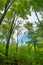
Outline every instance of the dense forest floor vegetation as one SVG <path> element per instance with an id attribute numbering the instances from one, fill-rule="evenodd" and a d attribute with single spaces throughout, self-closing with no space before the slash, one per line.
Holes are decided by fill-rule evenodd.
<path id="1" fill-rule="evenodd" d="M 9 45 L 8 56 L 6 59 L 5 53 L 6 47 L 5 43 L 0 43 L 0 65 L 16 65 L 15 62 L 17 60 L 18 65 L 43 65 L 43 51 L 42 44 L 37 45 L 36 49 L 37 48 L 35 53 L 34 47 L 34 45 L 33 47 L 30 43 L 30 45 L 18 46 L 18 51 L 16 53 L 16 46 L 12 44 Z"/>
<path id="2" fill-rule="evenodd" d="M 43 0 L 0 0 L 0 65 L 43 65 Z M 21 36 L 25 36 L 25 33 L 28 39 L 28 41 L 26 41 L 26 38 Z M 20 46 L 19 44 L 20 41 Z M 25 45 L 24 43 L 25 41 Z"/>

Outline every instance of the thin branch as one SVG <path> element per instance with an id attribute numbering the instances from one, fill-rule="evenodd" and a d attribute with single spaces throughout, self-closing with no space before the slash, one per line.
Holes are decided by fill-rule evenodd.
<path id="1" fill-rule="evenodd" d="M 35 14 L 37 18 L 37 19 L 39 22 L 40 23 L 41 23 L 40 19 L 39 19 L 36 11 L 35 10 Z"/>

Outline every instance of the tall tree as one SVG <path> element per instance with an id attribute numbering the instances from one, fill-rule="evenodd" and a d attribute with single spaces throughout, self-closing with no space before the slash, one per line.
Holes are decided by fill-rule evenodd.
<path id="1" fill-rule="evenodd" d="M 13 21 L 12 22 L 9 30 L 7 39 L 6 50 L 6 58 L 8 56 L 8 52 L 9 44 L 10 38 L 13 30 L 14 18 L 16 17 L 13 17 Z"/>
<path id="2" fill-rule="evenodd" d="M 8 0 L 10 1 L 6 0 L 8 1 L 6 3 L 4 8 L 3 6 L 4 10 L 4 14 L 3 12 L 1 19 L 0 17 L 0 24 L 1 24 L 5 16 L 8 11 L 8 9 L 11 10 L 15 11 L 18 16 L 25 17 L 27 13 L 31 13 L 29 12 L 30 10 L 30 6 L 27 4 L 30 3 L 26 1 L 28 0 L 21 0 L 23 1 L 19 0 L 15 1 L 16 0 Z M 17 3 L 18 3 L 18 4 L 17 5 Z M 26 5 L 25 6 L 25 4 L 26 4 Z M 19 7 L 20 6 L 22 7 Z M 9 7 L 10 7 L 10 8 L 9 9 Z"/>
<path id="3" fill-rule="evenodd" d="M 37 37 L 38 38 L 37 32 L 35 31 L 34 31 L 32 23 L 29 23 L 29 22 L 25 24 L 25 28 L 27 28 L 28 32 L 28 36 L 30 36 L 31 40 L 27 42 L 33 45 L 34 47 L 35 53 L 36 55 L 36 46 L 38 41 Z"/>
<path id="4" fill-rule="evenodd" d="M 9 1 L 11 0 L 7 0 L 6 4 L 5 5 L 4 12 L 1 18 L 0 19 L 0 24 L 1 24 L 8 10 L 14 1 L 15 0 Z"/>

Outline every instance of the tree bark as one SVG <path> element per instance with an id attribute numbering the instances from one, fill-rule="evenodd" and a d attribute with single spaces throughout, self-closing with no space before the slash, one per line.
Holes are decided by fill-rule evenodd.
<path id="1" fill-rule="evenodd" d="M 5 10 L 0 20 L 0 26 L 9 8 L 14 1 L 14 0 L 10 3 L 10 0 L 6 2 L 6 5 L 5 5 Z M 10 3 L 10 4 L 9 3 Z"/>
<path id="2" fill-rule="evenodd" d="M 8 53 L 9 45 L 10 39 L 13 29 L 14 18 L 13 20 L 10 28 L 7 39 L 6 50 L 6 59 L 8 57 Z"/>
<path id="3" fill-rule="evenodd" d="M 8 6 L 10 2 L 10 0 L 7 0 L 6 4 L 5 5 L 5 9 L 4 13 L 1 18 L 0 21 L 0 26 L 2 22 L 9 8 Z"/>

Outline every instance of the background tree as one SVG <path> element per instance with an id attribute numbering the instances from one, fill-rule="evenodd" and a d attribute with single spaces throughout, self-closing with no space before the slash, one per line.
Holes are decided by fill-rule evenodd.
<path id="1" fill-rule="evenodd" d="M 27 28 L 28 32 L 28 38 L 30 36 L 31 39 L 27 42 L 31 44 L 34 46 L 35 54 L 36 52 L 36 46 L 38 42 L 38 35 L 36 31 L 34 31 L 32 23 L 28 22 L 25 24 L 25 28 Z"/>

